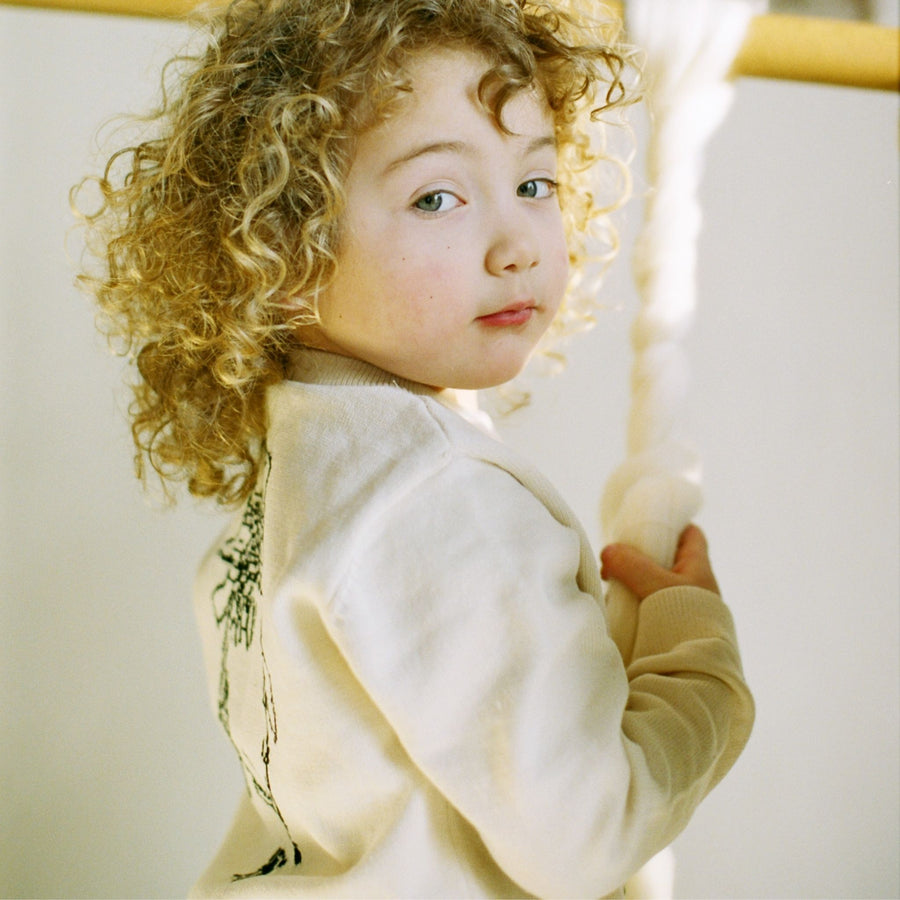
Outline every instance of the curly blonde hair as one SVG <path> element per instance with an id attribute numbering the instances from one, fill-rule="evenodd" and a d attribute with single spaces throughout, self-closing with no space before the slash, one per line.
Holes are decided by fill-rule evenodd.
<path id="1" fill-rule="evenodd" d="M 392 100 L 408 89 L 404 61 L 430 47 L 456 45 L 478 51 L 489 61 L 480 96 L 500 128 L 503 105 L 518 91 L 536 85 L 543 91 L 555 119 L 560 158 L 560 192 L 574 263 L 584 256 L 583 233 L 600 211 L 581 181 L 598 155 L 583 126 L 584 118 L 628 101 L 624 78 L 629 65 L 613 20 L 588 27 L 575 15 L 532 0 L 238 0 L 211 21 L 207 47 L 195 56 L 176 58 L 178 82 L 150 117 L 156 135 L 114 154 L 95 183 L 100 187 L 101 207 L 82 216 L 89 228 L 88 244 L 102 262 L 101 270 L 78 278 L 100 305 L 100 327 L 135 359 L 138 375 L 130 408 L 138 477 L 145 477 L 147 461 L 165 483 L 186 480 L 190 493 L 231 505 L 245 500 L 257 479 L 265 436 L 265 389 L 283 379 L 296 325 L 317 320 L 316 297 L 335 272 L 345 177 L 359 132 L 389 113 Z M 571 297 L 553 327 L 562 333 L 584 312 Z"/>

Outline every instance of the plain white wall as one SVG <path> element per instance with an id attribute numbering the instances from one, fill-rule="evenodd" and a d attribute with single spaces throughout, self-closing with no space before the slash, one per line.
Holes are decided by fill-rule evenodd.
<path id="1" fill-rule="evenodd" d="M 898 272 L 897 97 L 856 90 L 743 81 L 732 112 L 710 149 L 703 194 L 706 216 L 701 248 L 701 311 L 690 345 L 694 376 L 687 426 L 705 456 L 707 501 L 701 519 L 711 538 L 718 575 L 738 620 L 747 673 L 758 701 L 758 724 L 747 751 L 677 843 L 679 897 L 897 897 L 898 836 Z M 157 68 L 188 35 L 183 25 L 0 7 L 0 231 L 3 551 L 0 644 L 0 895 L 8 897 L 171 897 L 182 896 L 216 847 L 242 785 L 237 766 L 206 702 L 189 597 L 193 567 L 222 521 L 188 504 L 172 513 L 149 509 L 132 478 L 119 361 L 106 355 L 63 249 L 69 219 L 66 191 L 92 164 L 93 133 L 108 115 L 141 106 L 155 93 Z M 532 406 L 502 426 L 509 439 L 552 475 L 592 531 L 601 484 L 622 453 L 628 370 L 627 327 L 636 302 L 627 275 L 627 245 L 605 288 L 609 306 L 594 331 L 571 346 L 568 370 L 556 380 L 534 383 Z M 637 201 L 624 212 L 623 233 L 628 238 L 641 214 Z"/>

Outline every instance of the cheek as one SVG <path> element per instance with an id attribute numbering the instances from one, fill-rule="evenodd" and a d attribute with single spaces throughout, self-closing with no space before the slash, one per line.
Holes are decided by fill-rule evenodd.
<path id="1" fill-rule="evenodd" d="M 541 245 L 543 249 L 543 260 L 552 278 L 556 281 L 568 281 L 570 263 L 569 250 L 562 213 L 557 209 L 554 215 L 546 221 L 541 238 Z"/>
<path id="2" fill-rule="evenodd" d="M 460 265 L 460 254 L 451 247 L 443 246 L 440 252 L 429 252 L 424 248 L 399 255 L 394 263 L 387 268 L 389 287 L 397 296 L 400 305 L 405 306 L 409 312 L 423 319 L 443 308 L 446 314 L 448 301 L 465 293 L 462 269 Z"/>
<path id="3" fill-rule="evenodd" d="M 570 270 L 569 250 L 565 240 L 562 240 L 554 250 L 551 256 L 551 267 L 553 271 L 554 290 L 558 293 L 560 298 L 568 285 Z"/>
<path id="4" fill-rule="evenodd" d="M 556 263 L 559 270 L 567 277 L 570 265 L 570 257 L 568 244 L 563 236 L 559 241 L 556 250 Z"/>

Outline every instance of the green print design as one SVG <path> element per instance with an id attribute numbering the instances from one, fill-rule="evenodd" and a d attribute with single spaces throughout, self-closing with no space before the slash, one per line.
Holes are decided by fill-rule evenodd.
<path id="1" fill-rule="evenodd" d="M 248 785 L 276 815 L 284 828 L 291 845 L 293 865 L 301 864 L 301 851 L 291 838 L 285 821 L 273 796 L 269 775 L 270 756 L 278 737 L 273 688 L 257 623 L 262 585 L 262 546 L 265 500 L 265 489 L 254 491 L 246 502 L 237 531 L 226 540 L 218 555 L 226 567 L 224 575 L 213 591 L 212 600 L 216 622 L 222 634 L 222 646 L 219 685 L 218 712 L 220 721 L 238 755 Z M 258 656 L 261 664 L 262 703 L 264 730 L 260 744 L 260 755 L 257 765 L 240 749 L 232 736 L 230 706 L 230 676 L 229 661 L 232 653 L 243 650 L 245 656 L 239 661 L 244 665 L 251 661 L 254 645 L 258 646 Z M 284 848 L 278 847 L 269 859 L 254 872 L 232 875 L 233 881 L 267 874 L 286 865 L 289 858 Z M 272 460 L 268 457 L 267 472 Z"/>

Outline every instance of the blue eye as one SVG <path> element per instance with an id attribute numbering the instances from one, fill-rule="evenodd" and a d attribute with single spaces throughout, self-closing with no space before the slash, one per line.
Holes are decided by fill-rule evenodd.
<path id="1" fill-rule="evenodd" d="M 427 213 L 445 212 L 454 207 L 460 205 L 461 201 L 455 195 L 448 191 L 433 191 L 423 195 L 414 202 L 414 208 Z"/>
<path id="2" fill-rule="evenodd" d="M 535 199 L 543 199 L 554 195 L 558 184 L 550 178 L 540 178 L 526 181 L 519 185 L 517 189 L 517 196 Z"/>

